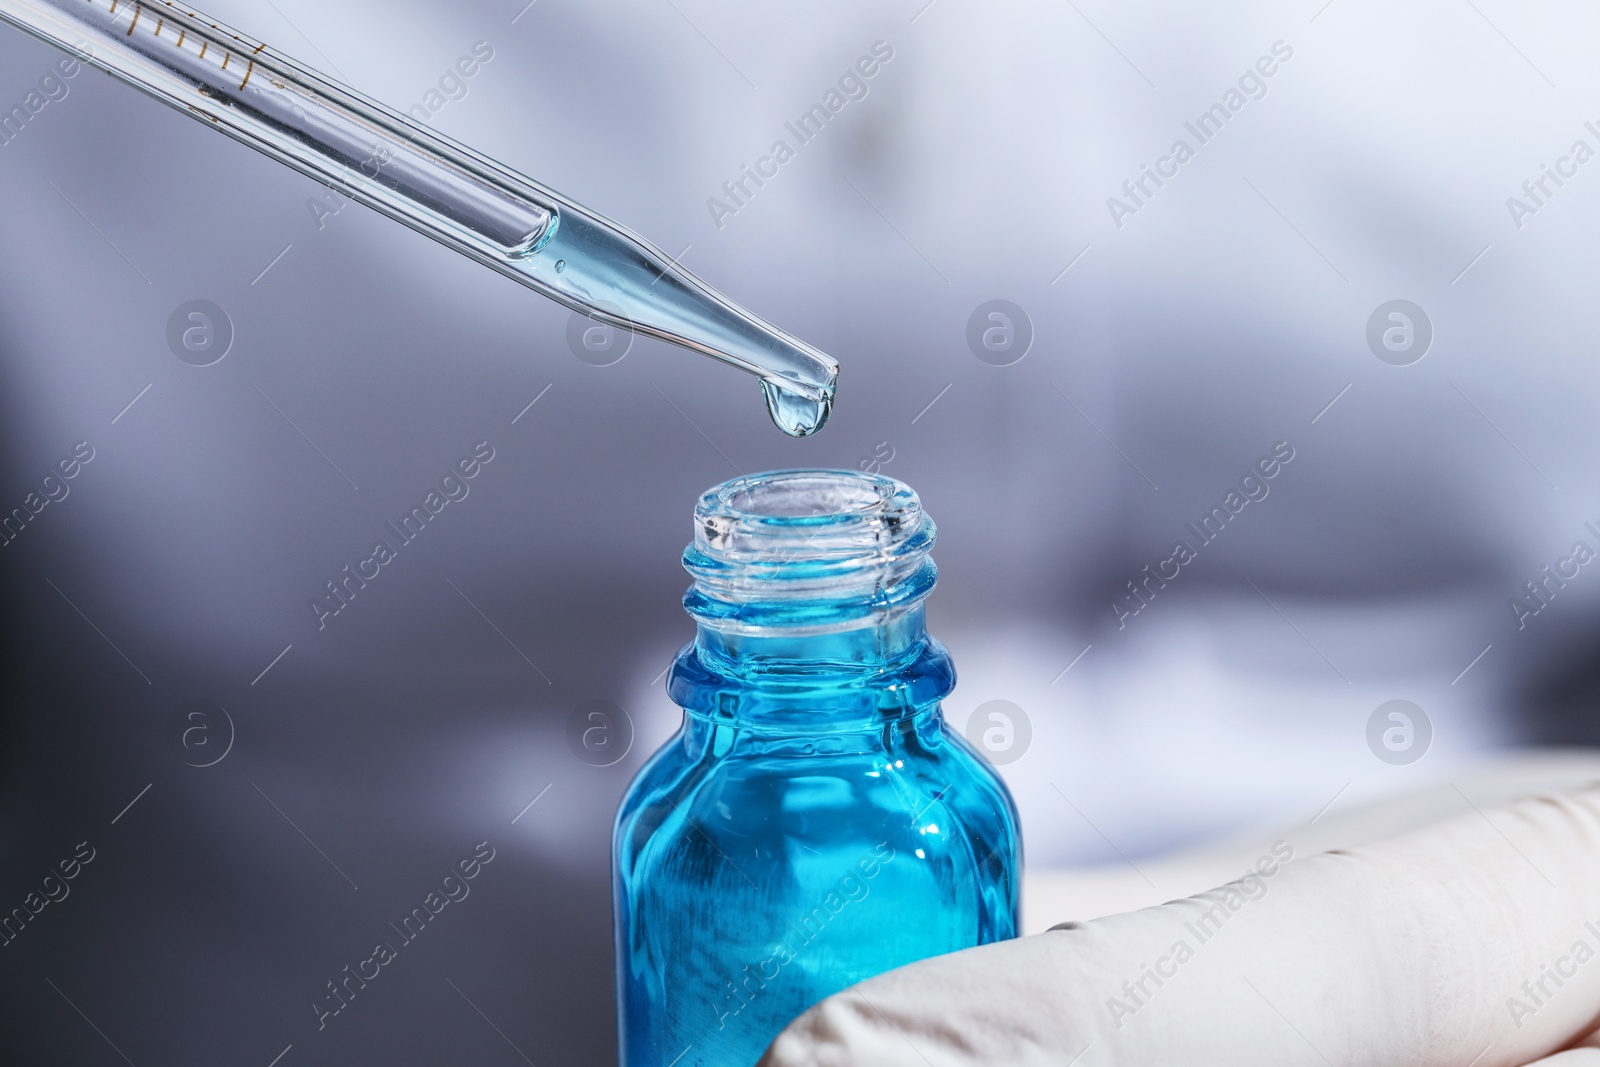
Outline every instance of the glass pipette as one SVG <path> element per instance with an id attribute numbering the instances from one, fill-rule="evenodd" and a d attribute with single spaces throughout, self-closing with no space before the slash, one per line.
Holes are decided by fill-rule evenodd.
<path id="1" fill-rule="evenodd" d="M 0 0 L 0 19 L 88 62 L 226 134 L 595 320 L 687 347 L 758 376 L 774 423 L 795 437 L 820 429 L 831 411 L 838 366 L 828 355 L 772 326 L 723 297 L 654 246 L 595 212 L 187 7 L 160 0 Z"/>

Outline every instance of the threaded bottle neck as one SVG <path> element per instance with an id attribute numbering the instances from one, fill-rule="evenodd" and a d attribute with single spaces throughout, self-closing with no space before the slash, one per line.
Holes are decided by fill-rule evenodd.
<path id="1" fill-rule="evenodd" d="M 929 555 L 936 531 L 913 490 L 894 479 L 852 471 L 794 470 L 740 477 L 709 490 L 695 506 L 695 540 L 685 551 L 684 564 L 694 580 L 684 605 L 700 626 L 725 637 L 799 639 L 886 624 L 916 608 L 932 589 L 937 573 Z"/>
<path id="2" fill-rule="evenodd" d="M 668 687 L 674 699 L 688 710 L 726 709 L 732 719 L 764 718 L 826 703 L 847 717 L 878 717 L 938 702 L 954 685 L 947 655 L 925 634 L 923 602 L 937 581 L 930 553 L 936 530 L 914 491 L 894 479 L 855 471 L 793 470 L 740 477 L 709 490 L 695 506 L 695 539 L 682 558 L 694 581 L 683 601 L 697 625 L 697 639 L 680 659 Z"/>

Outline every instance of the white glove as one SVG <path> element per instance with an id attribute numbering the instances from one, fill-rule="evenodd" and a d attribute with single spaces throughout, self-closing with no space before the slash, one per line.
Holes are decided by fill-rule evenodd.
<path id="1" fill-rule="evenodd" d="M 1242 879 L 1194 897 L 919 962 L 872 979 L 823 1001 L 796 1020 L 776 1039 L 758 1067 L 1174 1067 L 1410 1067 L 1600 1067 L 1600 1040 L 1583 1040 L 1600 1026 L 1600 787 L 1564 795 L 1547 795 L 1440 823 L 1374 844 L 1281 862 L 1290 845 L 1267 851 Z"/>

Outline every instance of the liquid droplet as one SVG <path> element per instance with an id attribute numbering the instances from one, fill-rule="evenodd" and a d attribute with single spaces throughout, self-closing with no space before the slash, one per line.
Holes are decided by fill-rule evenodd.
<path id="1" fill-rule="evenodd" d="M 780 430 L 793 437 L 805 437 L 817 432 L 826 422 L 831 412 L 833 393 L 831 387 L 822 400 L 814 400 L 799 393 L 791 391 L 768 379 L 761 379 L 761 385 L 771 419 Z"/>
<path id="2" fill-rule="evenodd" d="M 561 259 L 556 262 L 554 269 L 558 274 L 563 272 L 565 268 L 565 260 Z"/>

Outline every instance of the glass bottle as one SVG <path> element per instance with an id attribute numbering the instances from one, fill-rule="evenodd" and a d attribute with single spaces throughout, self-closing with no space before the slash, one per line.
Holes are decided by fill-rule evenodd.
<path id="1" fill-rule="evenodd" d="M 622 1067 L 751 1067 L 785 1024 L 812 1004 L 871 976 L 922 958 L 1017 936 L 1022 847 L 1014 803 L 1000 778 L 944 720 L 940 703 L 956 684 L 949 655 L 925 630 L 924 601 L 934 585 L 933 526 L 910 487 L 884 476 L 841 471 L 784 471 L 734 479 L 705 493 L 695 508 L 695 537 L 683 560 L 694 581 L 683 600 L 698 629 L 671 669 L 667 691 L 684 712 L 682 727 L 641 769 L 623 799 L 615 824 L 613 860 L 620 1055 Z"/>

